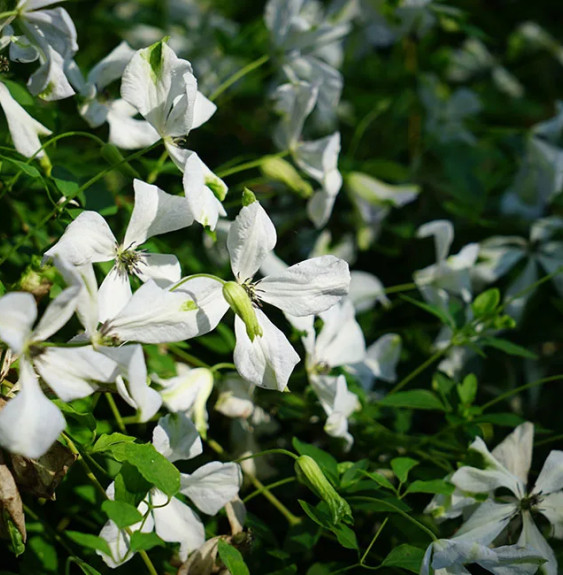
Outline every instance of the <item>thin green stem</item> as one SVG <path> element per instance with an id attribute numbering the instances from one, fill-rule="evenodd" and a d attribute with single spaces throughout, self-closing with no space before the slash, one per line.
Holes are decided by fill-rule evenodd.
<path id="1" fill-rule="evenodd" d="M 273 449 L 261 451 L 245 456 L 239 458 L 233 461 L 236 463 L 239 463 L 248 459 L 252 459 L 270 454 L 282 454 L 290 457 L 297 461 L 298 456 L 291 452 L 287 450 L 279 448 L 273 448 Z"/>
<path id="2" fill-rule="evenodd" d="M 17 10 L 14 10 L 10 11 L 0 12 L 0 20 L 6 18 L 8 18 L 12 16 L 16 16 L 18 15 L 18 11 Z"/>
<path id="3" fill-rule="evenodd" d="M 203 367 L 209 369 L 210 366 L 193 355 L 186 352 L 179 347 L 175 344 L 168 344 L 167 347 L 177 356 L 191 364 L 199 367 Z"/>
<path id="4" fill-rule="evenodd" d="M 113 397 L 111 393 L 107 392 L 104 395 L 109 406 L 116 421 L 118 427 L 122 433 L 126 434 L 127 430 L 125 424 Z"/>
<path id="5" fill-rule="evenodd" d="M 530 285 L 524 288 L 509 298 L 498 307 L 498 311 L 502 311 L 506 306 L 530 292 L 535 290 L 536 288 L 545 283 L 563 271 L 563 266 L 560 266 L 554 271 L 542 277 Z"/>
<path id="6" fill-rule="evenodd" d="M 538 446 L 545 445 L 551 443 L 555 441 L 558 441 L 563 439 L 563 434 L 561 434 L 535 442 L 534 446 Z"/>
<path id="7" fill-rule="evenodd" d="M 369 125 L 390 107 L 390 100 L 384 100 L 377 103 L 375 107 L 359 122 L 354 132 L 349 148 L 349 157 L 355 157 L 360 142 Z"/>
<path id="8" fill-rule="evenodd" d="M 557 376 L 552 376 L 533 381 L 533 382 L 523 385 L 508 391 L 489 401 L 481 407 L 483 411 L 496 404 L 516 394 L 526 390 L 552 381 L 563 380 L 563 375 L 555 375 Z"/>
<path id="9" fill-rule="evenodd" d="M 406 519 L 413 524 L 417 526 L 420 530 L 425 532 L 434 541 L 438 540 L 437 539 L 436 535 L 427 527 L 415 519 L 410 515 L 388 501 L 383 500 L 372 497 L 366 496 L 350 496 L 348 500 L 375 502 L 379 505 L 383 505 L 388 507 Z"/>
<path id="10" fill-rule="evenodd" d="M 287 156 L 289 153 L 289 151 L 284 151 L 277 154 L 271 154 L 263 156 L 257 159 L 242 163 L 226 169 L 217 171 L 216 174 L 218 177 L 222 178 L 244 171 L 260 167 L 264 161 L 270 158 L 281 158 Z"/>
<path id="11" fill-rule="evenodd" d="M 364 563 L 371 549 L 379 537 L 379 536 L 388 522 L 389 517 L 386 517 L 381 524 L 375 534 L 370 543 L 366 549 L 364 553 L 360 559 L 360 564 L 364 565 Z"/>
<path id="12" fill-rule="evenodd" d="M 168 150 L 165 148 L 162 154 L 158 160 L 156 164 L 154 169 L 150 172 L 147 178 L 147 183 L 152 184 L 155 182 L 160 172 L 168 157 Z"/>
<path id="13" fill-rule="evenodd" d="M 436 352 L 429 358 L 404 378 L 389 391 L 387 395 L 390 395 L 399 391 L 400 390 L 413 379 L 426 369 L 428 367 L 434 363 L 448 352 L 452 346 L 450 345 L 443 349 Z"/>
<path id="14" fill-rule="evenodd" d="M 226 281 L 218 277 L 211 274 L 203 273 L 197 273 L 183 278 L 168 291 L 174 291 L 189 281 L 198 278 L 207 278 L 212 279 L 222 284 L 226 284 Z"/>
<path id="15" fill-rule="evenodd" d="M 280 486 L 296 481 L 296 477 L 289 477 L 267 485 L 266 484 L 265 489 L 267 490 L 271 490 Z M 258 489 L 253 492 L 245 497 L 243 501 L 245 504 L 257 496 L 263 493 L 264 489 Z"/>
<path id="16" fill-rule="evenodd" d="M 226 90 L 237 81 L 256 69 L 265 64 L 269 59 L 269 55 L 264 55 L 245 66 L 233 74 L 220 84 L 214 92 L 210 95 L 209 99 L 213 102 Z"/>
<path id="17" fill-rule="evenodd" d="M 211 367 L 211 371 L 213 372 L 218 371 L 222 369 L 236 370 L 236 368 L 235 364 L 226 362 L 221 362 Z"/>
<path id="18" fill-rule="evenodd" d="M 414 283 L 410 283 L 400 284 L 386 288 L 383 291 L 384 294 L 391 294 L 406 291 L 411 291 L 417 289 L 418 286 Z"/>

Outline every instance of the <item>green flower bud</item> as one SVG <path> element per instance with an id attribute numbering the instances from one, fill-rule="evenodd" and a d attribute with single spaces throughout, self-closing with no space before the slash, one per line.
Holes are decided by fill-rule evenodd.
<path id="1" fill-rule="evenodd" d="M 287 161 L 279 157 L 274 156 L 270 156 L 265 158 L 261 164 L 261 170 L 264 175 L 270 179 L 280 181 L 293 191 L 305 198 L 311 197 L 313 191 L 312 186 L 302 178 L 295 168 Z"/>
<path id="2" fill-rule="evenodd" d="M 325 476 L 315 460 L 309 456 L 305 455 L 301 455 L 295 462 L 295 470 L 298 480 L 307 487 L 321 499 L 327 503 L 331 513 L 333 523 L 336 524 L 343 520 L 352 521 L 353 517 L 349 505 L 346 500 L 339 495 Z"/>
<path id="3" fill-rule="evenodd" d="M 236 282 L 230 281 L 223 284 L 223 296 L 233 311 L 242 319 L 245 324 L 248 337 L 253 341 L 256 335 L 261 336 L 263 334 L 261 326 L 259 325 L 253 305 L 249 295 L 243 286 Z"/>
<path id="4" fill-rule="evenodd" d="M 248 188 L 244 188 L 242 196 L 242 205 L 245 207 L 257 201 L 255 194 L 249 189 Z"/>

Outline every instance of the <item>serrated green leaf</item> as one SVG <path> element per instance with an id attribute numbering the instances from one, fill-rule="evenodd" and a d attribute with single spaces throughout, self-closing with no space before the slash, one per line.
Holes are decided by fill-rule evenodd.
<path id="1" fill-rule="evenodd" d="M 169 496 L 175 495 L 180 490 L 180 474 L 177 468 L 155 449 L 152 444 L 123 443 L 118 443 L 111 446 L 109 451 L 116 460 L 122 462 L 127 462 L 136 467 L 142 476 L 152 485 L 153 485 Z"/>
<path id="2" fill-rule="evenodd" d="M 102 509 L 108 517 L 111 520 L 121 529 L 142 521 L 142 515 L 135 506 L 122 501 L 107 500 L 102 503 Z"/>
<path id="3" fill-rule="evenodd" d="M 427 390 L 417 389 L 413 390 L 399 392 L 386 396 L 379 401 L 379 406 L 408 408 L 412 409 L 433 410 L 445 411 L 444 407 L 441 401 L 433 392 Z"/>
<path id="4" fill-rule="evenodd" d="M 401 483 L 407 482 L 408 474 L 412 468 L 419 464 L 418 461 L 411 458 L 405 457 L 399 457 L 391 460 L 390 464 L 393 471 Z"/>
<path id="5" fill-rule="evenodd" d="M 221 539 L 218 540 L 218 552 L 221 559 L 227 568 L 231 573 L 231 575 L 250 575 L 249 570 L 241 554 L 238 550 Z"/>
<path id="6" fill-rule="evenodd" d="M 399 567 L 418 574 L 421 566 L 424 555 L 424 550 L 415 547 L 407 544 L 402 544 L 392 550 L 382 562 L 382 566 L 393 567 Z"/>

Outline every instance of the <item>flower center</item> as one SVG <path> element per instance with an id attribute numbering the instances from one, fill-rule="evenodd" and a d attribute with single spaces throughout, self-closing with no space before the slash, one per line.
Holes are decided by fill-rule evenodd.
<path id="1" fill-rule="evenodd" d="M 521 511 L 530 511 L 540 503 L 541 498 L 537 493 L 536 495 L 524 496 L 519 502 L 519 506 Z"/>
<path id="2" fill-rule="evenodd" d="M 121 247 L 117 247 L 116 252 L 116 263 L 118 272 L 124 275 L 131 275 L 133 274 L 138 275 L 143 272 L 140 267 L 144 263 L 144 250 L 138 250 L 132 249 L 130 245 L 128 248 L 124 249 Z"/>

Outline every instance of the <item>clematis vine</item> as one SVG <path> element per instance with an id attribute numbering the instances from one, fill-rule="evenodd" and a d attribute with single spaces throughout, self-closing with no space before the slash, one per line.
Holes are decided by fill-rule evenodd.
<path id="1" fill-rule="evenodd" d="M 165 42 L 161 41 L 145 49 L 137 51 L 125 69 L 122 78 L 121 92 L 122 98 L 136 109 L 163 140 L 165 147 L 174 163 L 184 174 L 184 190 L 192 213 L 197 221 L 214 230 L 218 217 L 227 215 L 221 203 L 227 192 L 227 188 L 223 182 L 211 172 L 195 153 L 186 148 L 186 140 L 190 131 L 202 125 L 214 114 L 217 107 L 197 90 L 197 82 L 189 62 L 179 58 Z"/>
<path id="2" fill-rule="evenodd" d="M 130 531 L 154 532 L 166 542 L 180 543 L 179 557 L 184 562 L 190 553 L 201 547 L 205 541 L 204 525 L 198 515 L 184 501 L 185 497 L 200 511 L 208 515 L 214 515 L 230 501 L 237 496 L 242 480 L 242 476 L 239 465 L 235 463 L 222 463 L 214 461 L 197 468 L 192 474 L 180 473 L 181 488 L 178 496 L 170 498 L 156 488 L 151 489 L 146 498 L 139 504 L 138 509 L 144 517 L 142 522 L 131 526 Z M 157 450 L 171 461 L 186 460 L 196 457 L 202 452 L 201 440 L 192 422 L 183 414 L 170 414 L 160 419 L 153 433 L 153 444 Z M 134 554 L 130 546 L 131 535 L 110 520 L 102 528 L 99 536 L 107 541 L 112 555 L 97 551 L 109 568 L 116 568 L 132 558 Z M 116 495 L 113 482 L 108 488 L 107 495 L 111 500 Z"/>

